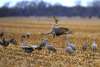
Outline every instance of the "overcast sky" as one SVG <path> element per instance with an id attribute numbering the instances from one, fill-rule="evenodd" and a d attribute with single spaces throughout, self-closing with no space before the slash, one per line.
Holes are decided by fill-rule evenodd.
<path id="1" fill-rule="evenodd" d="M 48 2 L 52 4 L 58 3 L 63 5 L 66 6 L 74 6 L 77 1 L 80 1 L 78 0 L 42 0 Z M 0 6 L 4 5 L 5 3 L 10 2 L 12 4 L 10 5 L 15 5 L 16 2 L 21 1 L 33 1 L 31 0 L 0 0 Z M 88 2 L 92 2 L 94 0 L 81 0 L 81 5 L 86 6 L 88 5 Z M 36 1 L 37 1 L 38 0 L 36 0 Z"/>

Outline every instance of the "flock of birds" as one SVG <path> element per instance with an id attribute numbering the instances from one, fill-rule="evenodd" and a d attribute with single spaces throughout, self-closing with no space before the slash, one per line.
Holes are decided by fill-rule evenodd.
<path id="1" fill-rule="evenodd" d="M 53 53 L 51 52 L 56 53 L 57 52 L 57 48 L 52 45 L 54 44 L 49 43 L 48 38 L 45 38 L 43 39 L 42 40 L 40 43 L 41 44 L 29 46 L 30 44 L 27 43 L 27 40 L 26 42 L 24 41 L 21 42 L 21 47 L 25 52 L 30 53 L 31 53 L 36 50 L 40 51 L 45 48 L 47 49 L 49 53 Z M 89 43 L 86 41 L 85 40 L 81 48 L 83 52 L 84 51 L 85 51 L 89 49 L 90 47 L 91 51 L 95 52 L 97 49 L 97 45 L 96 40 L 93 40 L 93 41 L 90 46 Z M 64 51 L 70 54 L 73 54 L 77 49 L 76 45 L 72 42 L 67 40 L 66 38 L 67 42 L 66 43 L 66 48 L 65 46 Z M 28 34 L 26 34 L 26 37 L 30 37 L 30 35 Z M 23 37 L 22 39 L 24 39 Z"/>
<path id="2" fill-rule="evenodd" d="M 56 53 L 57 52 L 57 48 L 54 47 L 53 44 L 50 44 L 47 38 L 43 39 L 40 44 L 31 46 L 28 45 L 30 45 L 26 40 L 25 42 L 25 38 L 30 38 L 31 34 L 29 33 L 27 33 L 25 34 L 20 37 L 21 39 L 20 43 L 20 47 L 25 51 L 23 52 L 30 53 L 31 53 L 35 50 L 39 50 L 40 51 L 45 48 L 48 49 L 49 53 L 53 52 Z M 72 30 L 71 32 L 68 28 L 61 27 L 57 27 L 56 25 L 52 28 L 51 32 L 47 33 L 48 34 L 52 34 L 53 36 L 53 38 L 57 36 L 59 36 L 64 34 L 68 35 L 66 34 L 72 34 Z M 10 44 L 14 44 L 12 45 L 16 44 L 14 45 L 18 44 L 15 38 L 8 38 L 10 39 L 5 38 L 5 32 L 1 32 L 0 35 L 0 45 L 4 47 L 10 46 L 8 45 Z M 73 54 L 77 49 L 77 48 L 74 43 L 73 43 L 70 41 L 69 40 L 66 44 L 66 48 L 65 46 L 64 51 L 70 54 Z M 97 45 L 95 40 L 94 40 L 91 45 L 91 49 L 92 51 L 96 51 L 97 49 Z M 89 46 L 88 43 L 89 42 L 84 42 L 84 44 L 82 46 L 82 50 L 85 51 L 87 50 Z M 54 18 L 57 25 L 58 20 L 56 18 L 55 20 L 55 16 Z"/>
<path id="3" fill-rule="evenodd" d="M 36 50 L 40 51 L 45 48 L 47 49 L 50 54 L 51 52 L 56 53 L 57 52 L 57 48 L 54 47 L 53 44 L 50 44 L 47 38 L 43 39 L 42 40 L 40 43 L 41 44 L 29 46 L 31 45 L 24 39 L 32 37 L 31 36 L 31 34 L 29 33 L 27 33 L 23 35 L 19 38 L 21 38 L 20 43 L 20 48 L 21 48 L 25 51 L 23 52 L 30 53 L 31 53 Z M 15 38 L 11 38 L 7 39 L 5 36 L 5 32 L 1 32 L 0 35 L 0 45 L 4 47 L 6 47 L 10 45 L 8 44 L 13 44 L 14 45 L 18 44 L 17 40 Z M 65 46 L 64 51 L 70 54 L 73 54 L 77 49 L 76 45 L 72 42 L 67 40 L 66 38 L 67 42 L 66 43 L 66 48 Z M 92 51 L 96 51 L 97 49 L 97 45 L 95 40 L 94 40 L 91 45 L 91 49 Z M 85 51 L 89 48 L 88 42 L 84 42 L 82 46 L 82 50 Z M 55 30 L 53 30 L 54 33 L 59 34 L 58 32 L 55 32 Z M 61 33 L 60 35 L 62 35 Z"/>
<path id="4" fill-rule="evenodd" d="M 50 44 L 47 38 L 43 39 L 42 40 L 40 43 L 41 44 L 29 46 L 31 45 L 24 39 L 26 38 L 30 38 L 31 34 L 29 33 L 27 33 L 23 35 L 19 38 L 21 38 L 20 43 L 20 48 L 24 50 L 23 51 L 27 53 L 31 53 L 36 50 L 40 51 L 45 48 L 47 49 L 50 54 L 51 52 L 56 53 L 57 52 L 57 48 L 54 47 L 53 44 Z M 16 39 L 12 38 L 6 39 L 5 36 L 5 32 L 1 32 L 0 35 L 0 44 L 2 47 L 6 47 L 10 45 L 8 44 L 13 44 L 14 45 L 18 44 Z M 77 48 L 73 42 L 69 41 L 67 42 L 66 43 L 66 48 L 65 46 L 64 51 L 70 54 L 73 54 L 77 49 Z M 97 45 L 95 40 L 94 40 L 91 45 L 91 49 L 93 52 L 97 50 Z M 88 42 L 84 42 L 82 46 L 82 50 L 85 51 L 89 48 Z"/>

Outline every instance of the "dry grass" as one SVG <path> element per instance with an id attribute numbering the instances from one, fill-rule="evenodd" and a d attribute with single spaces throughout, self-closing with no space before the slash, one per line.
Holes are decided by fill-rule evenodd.
<path id="1" fill-rule="evenodd" d="M 73 34 L 68 38 L 71 40 L 75 43 L 78 49 L 75 54 L 70 56 L 69 54 L 65 53 L 63 49 L 65 46 L 65 37 L 63 36 L 55 38 L 54 39 L 50 36 L 43 36 L 39 34 L 41 33 L 50 31 L 51 28 L 54 23 L 52 22 L 54 22 L 52 18 L 38 18 L 28 17 L 30 18 L 24 17 L 8 17 L 6 18 L 0 18 L 0 31 L 4 31 L 14 33 L 16 39 L 19 40 L 22 33 L 28 32 L 32 32 L 32 36 L 29 40 L 30 43 L 37 44 L 40 42 L 41 38 L 48 38 L 50 43 L 57 42 L 53 44 L 56 48 L 60 48 L 62 49 L 58 49 L 57 53 L 55 53 L 49 54 L 46 49 L 45 49 L 41 51 L 33 51 L 33 53 L 31 54 L 27 54 L 22 51 L 19 47 L 19 45 L 15 46 L 10 45 L 9 47 L 5 48 L 1 48 L 0 51 L 0 67 L 100 67 L 100 33 L 100 20 L 95 18 L 91 19 L 81 18 L 58 18 L 60 19 L 59 26 L 67 27 L 73 31 Z M 83 41 L 86 40 L 91 44 L 91 43 L 94 38 L 95 38 L 98 45 L 98 51 L 95 53 L 91 52 L 90 48 L 89 50 L 85 52 L 81 52 L 80 48 L 81 48 Z"/>

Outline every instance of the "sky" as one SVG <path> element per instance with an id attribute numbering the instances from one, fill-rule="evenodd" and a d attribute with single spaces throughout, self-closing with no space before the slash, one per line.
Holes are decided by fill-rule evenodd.
<path id="1" fill-rule="evenodd" d="M 60 3 L 66 6 L 75 6 L 76 4 L 75 3 L 81 2 L 82 7 L 83 6 L 87 6 L 88 4 L 86 3 L 94 1 L 92 0 L 43 0 L 49 2 L 50 2 L 54 4 L 56 2 Z"/>
<path id="2" fill-rule="evenodd" d="M 42 0 L 52 4 L 54 4 L 58 3 L 64 5 L 65 6 L 69 6 L 70 7 L 75 6 L 75 3 L 77 3 L 81 1 L 81 5 L 83 6 L 87 6 L 88 4 L 88 2 L 92 2 L 94 0 Z M 31 0 L 0 0 L 0 6 L 4 5 L 5 3 L 10 2 L 11 3 L 10 6 L 12 6 L 16 4 L 16 2 L 21 1 L 33 1 Z M 36 1 L 37 1 L 38 0 L 36 0 Z"/>

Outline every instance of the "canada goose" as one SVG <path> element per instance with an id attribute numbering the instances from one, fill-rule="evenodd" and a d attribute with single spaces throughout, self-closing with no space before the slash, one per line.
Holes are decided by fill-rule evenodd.
<path id="1" fill-rule="evenodd" d="M 21 46 L 21 47 L 24 51 L 24 52 L 28 53 L 32 53 L 33 52 L 33 48 L 29 46 Z"/>
<path id="2" fill-rule="evenodd" d="M 0 40 L 0 45 L 4 47 L 7 47 L 9 44 L 10 43 L 8 39 L 3 38 L 3 39 Z"/>
<path id="3" fill-rule="evenodd" d="M 34 48 L 30 47 L 28 43 L 26 42 L 28 41 L 24 42 L 26 41 L 22 42 L 21 41 L 20 46 L 24 51 L 24 52 L 28 53 L 32 53 L 33 49 Z"/>

